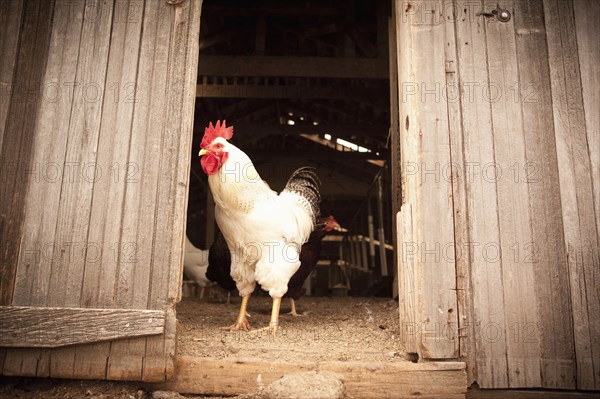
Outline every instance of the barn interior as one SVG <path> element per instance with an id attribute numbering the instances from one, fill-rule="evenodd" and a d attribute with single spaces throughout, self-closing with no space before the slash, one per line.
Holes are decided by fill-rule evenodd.
<path id="1" fill-rule="evenodd" d="M 389 0 L 331 0 L 315 2 L 304 0 L 280 2 L 269 0 L 250 2 L 239 0 L 204 0 L 202 7 L 199 59 L 187 218 L 187 236 L 196 247 L 207 250 L 215 239 L 214 207 L 206 175 L 201 168 L 198 152 L 205 127 L 211 122 L 225 120 L 236 129 L 232 142 L 248 154 L 263 179 L 276 191 L 280 192 L 293 171 L 302 166 L 314 166 L 322 182 L 321 215 L 332 215 L 343 228 L 325 237 L 318 266 L 305 285 L 307 296 L 374 296 L 391 298 L 394 274 L 394 227 L 392 222 L 399 184 L 392 184 L 390 126 L 389 36 L 391 7 Z M 198 295 L 193 282 L 186 278 L 184 282 L 184 295 Z"/>

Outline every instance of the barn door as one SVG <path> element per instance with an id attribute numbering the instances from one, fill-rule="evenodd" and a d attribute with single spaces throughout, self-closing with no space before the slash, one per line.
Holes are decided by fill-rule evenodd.
<path id="1" fill-rule="evenodd" d="M 2 246 L 0 300 L 0 374 L 9 375 L 161 381 L 173 374 L 175 343 L 175 305 L 179 298 L 184 226 L 196 76 L 201 0 L 36 1 L 22 0 L 1 3 L 0 18 L 2 27 L 0 72 L 3 86 L 2 108 L 9 111 L 0 115 Z"/>
<path id="2" fill-rule="evenodd" d="M 449 1 L 396 1 L 399 61 L 399 90 L 404 202 L 399 216 L 401 317 L 406 347 L 426 358 L 458 357 L 467 360 L 469 380 L 485 388 L 507 388 L 526 387 L 598 389 L 600 297 L 594 288 L 599 281 L 598 174 L 598 95 L 588 88 L 598 75 L 597 25 L 591 24 L 590 18 L 599 14 L 597 1 L 519 0 L 461 2 Z"/>

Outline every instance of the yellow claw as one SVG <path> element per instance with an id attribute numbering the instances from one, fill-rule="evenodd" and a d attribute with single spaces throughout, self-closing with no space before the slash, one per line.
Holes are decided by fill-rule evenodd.
<path id="1" fill-rule="evenodd" d="M 244 330 L 250 330 L 250 325 L 247 319 L 247 313 L 246 311 L 248 302 L 251 294 L 248 294 L 242 298 L 242 300 L 239 313 L 235 323 L 230 326 L 220 328 L 223 330 L 231 331 Z"/>

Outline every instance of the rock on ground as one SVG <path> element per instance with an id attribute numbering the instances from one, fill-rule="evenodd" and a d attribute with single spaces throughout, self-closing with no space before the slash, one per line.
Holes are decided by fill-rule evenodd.
<path id="1" fill-rule="evenodd" d="M 310 398 L 333 399 L 340 399 L 344 398 L 344 392 L 345 388 L 340 375 L 330 372 L 325 372 L 310 371 L 306 372 L 295 373 L 286 375 L 271 384 L 264 390 L 264 399 L 303 399 Z"/>
<path id="2" fill-rule="evenodd" d="M 155 399 L 186 399 L 185 397 L 181 395 L 177 392 L 167 391 L 154 391 L 152 394 L 152 398 Z"/>

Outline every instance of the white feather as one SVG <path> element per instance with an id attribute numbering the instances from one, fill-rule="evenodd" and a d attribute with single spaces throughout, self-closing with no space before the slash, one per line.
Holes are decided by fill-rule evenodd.
<path id="1" fill-rule="evenodd" d="M 299 254 L 302 244 L 306 242 L 313 228 L 313 216 L 301 196 L 288 192 L 276 193 L 261 179 L 248 156 L 232 144 L 221 138 L 216 138 L 224 146 L 223 150 L 229 153 L 228 159 L 214 175 L 209 176 L 209 183 L 215 202 L 215 217 L 232 254 L 231 274 L 242 297 L 253 291 L 257 282 L 273 297 L 282 297 L 288 290 L 287 284 L 300 265 Z"/>
<path id="2" fill-rule="evenodd" d="M 212 285 L 211 281 L 207 279 L 206 274 L 208 266 L 208 258 L 209 250 L 202 250 L 194 246 L 186 235 L 184 258 L 184 272 L 188 277 L 192 279 L 201 287 Z"/>

